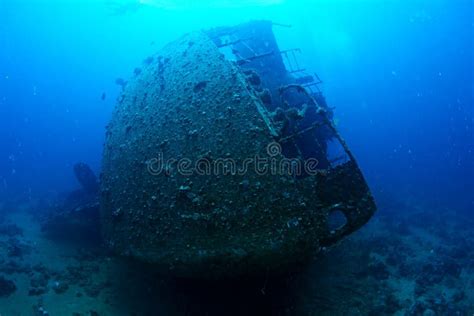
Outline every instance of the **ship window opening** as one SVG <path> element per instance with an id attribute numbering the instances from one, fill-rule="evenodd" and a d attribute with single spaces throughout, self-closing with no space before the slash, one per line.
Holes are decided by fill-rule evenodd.
<path id="1" fill-rule="evenodd" d="M 340 210 L 335 209 L 337 210 L 333 210 L 328 214 L 327 221 L 327 227 L 330 233 L 333 234 L 339 230 L 343 229 L 347 223 L 347 218 L 345 214 Z"/>
<path id="2" fill-rule="evenodd" d="M 327 159 L 329 163 L 332 168 L 336 167 L 350 161 L 350 158 L 346 152 L 340 141 L 335 138 L 329 138 L 326 144 L 327 158 Z"/>
<path id="3" fill-rule="evenodd" d="M 281 103 L 283 106 L 275 111 L 273 119 L 278 125 L 281 143 L 284 155 L 289 158 L 314 159 L 318 160 L 318 169 L 328 169 L 330 164 L 327 158 L 327 143 L 330 138 L 334 136 L 331 130 L 327 126 L 327 120 L 323 117 L 324 113 L 318 111 L 318 107 L 303 87 L 295 85 L 280 88 Z"/>

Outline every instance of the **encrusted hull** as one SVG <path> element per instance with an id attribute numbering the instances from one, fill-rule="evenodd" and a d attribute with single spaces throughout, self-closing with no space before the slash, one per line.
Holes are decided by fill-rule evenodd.
<path id="1" fill-rule="evenodd" d="M 272 85 L 284 86 L 292 84 L 291 78 L 280 78 L 281 82 L 272 83 L 256 68 L 262 82 L 253 82 L 248 70 L 253 68 L 250 60 L 248 66 L 225 57 L 217 39 L 222 29 L 187 35 L 167 46 L 152 58 L 125 87 L 107 130 L 101 182 L 101 212 L 105 241 L 119 253 L 152 263 L 177 276 L 217 278 L 285 271 L 305 262 L 322 247 L 330 246 L 368 221 L 375 210 L 375 205 L 361 173 L 348 150 L 343 163 L 332 165 L 329 159 L 315 172 L 292 173 L 286 161 L 305 164 L 311 155 L 294 156 L 295 148 L 301 146 L 287 131 L 283 132 L 275 113 L 262 89 L 268 87 L 274 100 L 278 92 Z M 324 111 L 315 103 L 321 127 L 326 131 L 315 136 L 319 140 L 323 136 L 347 149 Z M 334 211 L 343 213 L 347 222 L 341 227 L 331 228 L 328 219 Z M 256 159 L 267 162 L 267 171 L 257 168 Z"/>

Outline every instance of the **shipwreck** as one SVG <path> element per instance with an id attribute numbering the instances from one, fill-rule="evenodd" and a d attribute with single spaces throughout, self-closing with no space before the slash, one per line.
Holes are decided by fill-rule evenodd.
<path id="1" fill-rule="evenodd" d="M 297 61 L 298 49 L 280 50 L 273 32 L 274 24 L 269 21 L 255 21 L 233 27 L 224 27 L 188 34 L 173 42 L 145 61 L 125 85 L 106 131 L 100 192 L 102 229 L 105 242 L 119 254 L 154 264 L 165 272 L 176 276 L 196 278 L 217 278 L 285 272 L 307 262 L 322 249 L 333 245 L 365 224 L 377 207 L 354 157 L 333 123 L 332 112 L 319 87 L 319 76 L 307 72 Z"/>

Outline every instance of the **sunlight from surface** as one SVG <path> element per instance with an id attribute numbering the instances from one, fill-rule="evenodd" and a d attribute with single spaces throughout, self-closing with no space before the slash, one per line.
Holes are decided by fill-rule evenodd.
<path id="1" fill-rule="evenodd" d="M 234 8 L 258 6 L 269 6 L 283 3 L 287 0 L 242 0 L 238 1 L 224 0 L 204 0 L 200 1 L 186 0 L 118 0 L 116 1 L 108 1 L 107 4 L 111 7 L 113 7 L 120 11 L 133 11 L 141 7 L 150 7 L 171 10 L 182 10 L 208 8 Z"/>
<path id="2" fill-rule="evenodd" d="M 249 6 L 264 6 L 278 4 L 282 3 L 286 0 L 242 0 L 238 1 L 226 0 L 205 0 L 201 1 L 185 0 L 139 0 L 139 3 L 146 5 L 163 8 L 170 9 L 180 9 L 199 8 L 203 7 L 224 8 L 236 7 Z"/>

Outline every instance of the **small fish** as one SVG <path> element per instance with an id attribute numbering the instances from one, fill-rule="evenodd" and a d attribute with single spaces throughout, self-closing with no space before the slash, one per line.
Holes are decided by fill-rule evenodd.
<path id="1" fill-rule="evenodd" d="M 101 100 L 104 101 L 106 98 L 106 94 L 104 91 L 101 96 Z"/>
<path id="2" fill-rule="evenodd" d="M 123 89 L 126 86 L 127 82 L 126 80 L 125 82 L 125 80 L 121 78 L 117 78 L 115 81 L 115 85 L 116 84 L 122 87 Z"/>
<path id="3" fill-rule="evenodd" d="M 147 57 L 144 61 L 144 64 L 149 65 L 153 62 L 154 58 L 150 56 L 151 57 Z"/>
<path id="4" fill-rule="evenodd" d="M 137 67 L 137 68 L 134 69 L 134 73 L 135 75 L 139 75 L 140 74 L 142 70 L 141 69 Z"/>

